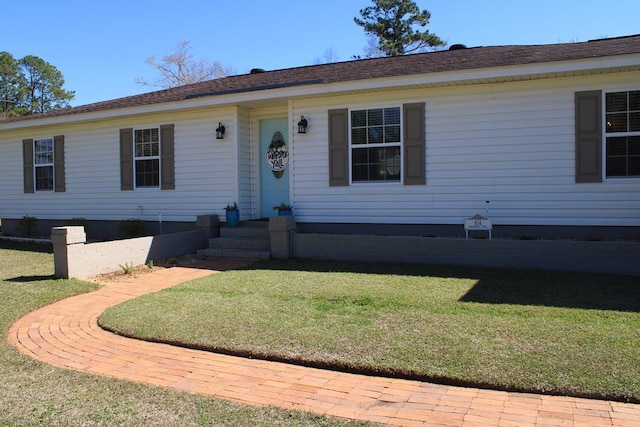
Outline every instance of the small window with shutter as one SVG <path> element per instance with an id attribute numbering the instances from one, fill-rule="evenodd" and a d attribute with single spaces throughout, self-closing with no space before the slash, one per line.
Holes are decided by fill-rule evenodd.
<path id="1" fill-rule="evenodd" d="M 64 147 L 64 135 L 59 135 L 52 138 L 23 139 L 24 188 L 24 193 L 45 192 L 53 191 L 56 192 L 65 192 Z"/>
<path id="2" fill-rule="evenodd" d="M 363 109 L 337 109 L 328 111 L 329 131 L 329 185 L 333 187 L 338 186 L 348 186 L 353 183 L 394 182 L 406 185 L 426 185 L 425 134 L 425 102 L 419 102 L 397 106 L 382 107 Z"/>
<path id="3" fill-rule="evenodd" d="M 120 129 L 120 153 L 121 191 L 129 191 L 140 188 L 159 188 L 163 190 L 175 190 L 174 145 L 174 124 L 168 124 L 157 127 L 135 129 L 131 128 Z"/>

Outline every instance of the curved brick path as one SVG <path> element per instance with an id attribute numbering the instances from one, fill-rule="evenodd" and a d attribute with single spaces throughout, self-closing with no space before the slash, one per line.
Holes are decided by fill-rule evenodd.
<path id="1" fill-rule="evenodd" d="M 543 425 L 564 426 L 595 425 L 640 426 L 640 405 L 564 397 L 555 397 L 436 385 L 424 382 L 364 376 L 235 357 L 124 338 L 104 331 L 97 325 L 96 318 L 107 308 L 129 299 L 214 273 L 214 266 L 209 268 L 177 267 L 158 271 L 122 282 L 107 285 L 94 292 L 69 298 L 37 310 L 20 319 L 9 329 L 9 341 L 22 352 L 55 366 L 133 381 L 162 386 L 257 405 L 269 405 L 342 417 L 400 425 L 495 426 L 526 426 Z"/>

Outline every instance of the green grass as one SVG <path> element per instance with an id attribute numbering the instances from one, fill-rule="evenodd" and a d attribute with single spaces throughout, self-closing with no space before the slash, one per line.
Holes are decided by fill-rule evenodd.
<path id="1" fill-rule="evenodd" d="M 71 295 L 94 290 L 94 284 L 73 280 L 60 280 L 53 278 L 53 259 L 50 246 L 14 244 L 0 241 L 0 298 L 2 305 L 0 312 L 0 327 L 5 338 L 0 341 L 0 426 L 222 426 L 335 426 L 358 425 L 343 420 L 272 408 L 259 408 L 176 391 L 106 378 L 55 368 L 22 355 L 7 343 L 6 336 L 9 326 L 22 315 L 38 307 Z"/>
<path id="2" fill-rule="evenodd" d="M 248 269 L 225 272 L 133 300 L 108 310 L 100 319 L 101 324 L 122 334 L 205 349 L 354 371 L 433 380 L 446 383 L 473 384 L 498 388 L 640 401 L 640 281 L 637 277 L 510 270 L 404 265 L 343 264 L 292 260 L 262 262 Z"/>

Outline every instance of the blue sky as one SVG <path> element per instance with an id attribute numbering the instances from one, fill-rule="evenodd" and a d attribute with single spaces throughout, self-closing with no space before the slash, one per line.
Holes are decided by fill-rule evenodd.
<path id="1" fill-rule="evenodd" d="M 329 49 L 342 61 L 363 53 L 367 40 L 365 33 L 353 21 L 359 10 L 371 4 L 370 0 L 202 0 L 164 2 L 143 0 L 108 0 L 99 2 L 72 0 L 32 0 L 27 3 L 10 0 L 2 0 L 2 34 L 0 51 L 7 51 L 18 59 L 28 55 L 36 55 L 58 68 L 66 79 L 65 89 L 77 91 L 73 106 L 147 92 L 155 89 L 140 86 L 133 81 L 138 77 L 152 82 L 157 75 L 153 68 L 145 64 L 145 59 L 152 55 L 159 57 L 173 52 L 180 41 L 189 40 L 195 59 L 217 60 L 242 75 L 252 68 L 279 69 L 312 64 Z M 640 33 L 640 2 L 636 0 L 619 0 L 612 2 L 597 0 L 458 0 L 416 0 L 419 7 L 430 11 L 432 16 L 428 29 L 450 44 L 463 43 L 469 46 L 519 44 L 541 44 L 580 41 Z"/>

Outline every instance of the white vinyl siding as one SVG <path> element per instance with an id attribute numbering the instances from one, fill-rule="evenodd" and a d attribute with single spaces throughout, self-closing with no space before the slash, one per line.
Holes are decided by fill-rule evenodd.
<path id="1" fill-rule="evenodd" d="M 314 128 L 295 149 L 293 189 L 297 221 L 304 222 L 427 224 L 462 224 L 464 219 L 479 213 L 484 214 L 489 200 L 489 214 L 496 225 L 583 225 L 640 226 L 640 183 L 618 181 L 594 184 L 575 184 L 575 85 L 569 85 L 572 78 L 550 84 L 543 82 L 520 83 L 472 88 L 448 88 L 406 92 L 390 92 L 382 96 L 366 95 L 296 102 L 293 118 L 302 114 L 313 119 Z M 373 183 L 365 186 L 333 187 L 328 186 L 327 110 L 348 107 L 352 109 L 373 107 L 390 103 L 421 102 L 426 102 L 426 185 L 417 187 Z M 602 82 L 590 83 L 587 78 L 580 90 L 604 89 Z"/>
<path id="2" fill-rule="evenodd" d="M 228 159 L 236 158 L 236 147 L 233 141 L 233 127 L 228 127 L 223 141 L 215 140 L 215 128 L 218 122 L 233 123 L 235 118 L 235 109 L 220 109 L 176 114 L 165 114 L 150 118 L 112 120 L 83 125 L 60 127 L 50 130 L 50 134 L 58 133 L 65 134 L 66 193 L 45 192 L 35 198 L 23 193 L 21 155 L 19 140 L 25 133 L 20 132 L 0 136 L 0 156 L 3 160 L 3 174 L 7 179 L 0 188 L 0 218 L 18 219 L 27 214 L 44 219 L 68 219 L 74 217 L 81 217 L 91 220 L 116 220 L 140 217 L 148 221 L 157 221 L 161 215 L 163 221 L 179 221 L 194 222 L 197 215 L 214 213 L 223 216 L 225 205 L 236 197 L 233 187 L 230 183 L 236 181 L 236 165 Z M 175 170 L 176 190 L 171 192 L 149 191 L 121 192 L 119 165 L 119 128 L 130 127 L 136 129 L 145 128 L 150 123 L 175 123 Z"/>
<path id="3" fill-rule="evenodd" d="M 0 155 L 3 179 L 0 188 L 0 218 L 18 219 L 25 215 L 51 219 L 82 217 L 92 220 L 116 220 L 139 217 L 152 221 L 162 215 L 163 221 L 194 221 L 197 215 L 214 213 L 223 216 L 226 204 L 238 200 L 243 218 L 256 217 L 259 194 L 257 145 L 259 119 L 288 116 L 292 130 L 302 114 L 310 121 L 305 135 L 290 132 L 291 199 L 298 222 L 338 223 L 448 224 L 462 224 L 463 219 L 485 211 L 487 199 L 493 225 L 640 226 L 640 179 L 608 179 L 601 183 L 575 183 L 575 92 L 600 90 L 604 93 L 630 90 L 640 80 L 640 72 L 623 73 L 522 82 L 361 93 L 290 100 L 288 108 L 221 107 L 89 121 L 84 124 L 50 126 L 2 131 L 0 135 Z M 328 111 L 332 109 L 364 109 L 425 102 L 426 185 L 407 186 L 397 182 L 330 187 L 328 173 Z M 175 191 L 121 191 L 120 173 L 119 128 L 139 129 L 162 123 L 175 124 Z M 24 193 L 22 139 L 35 136 L 65 135 L 65 193 L 43 192 L 36 197 Z M 223 140 L 215 140 L 215 129 L 220 121 L 228 128 Z"/>

